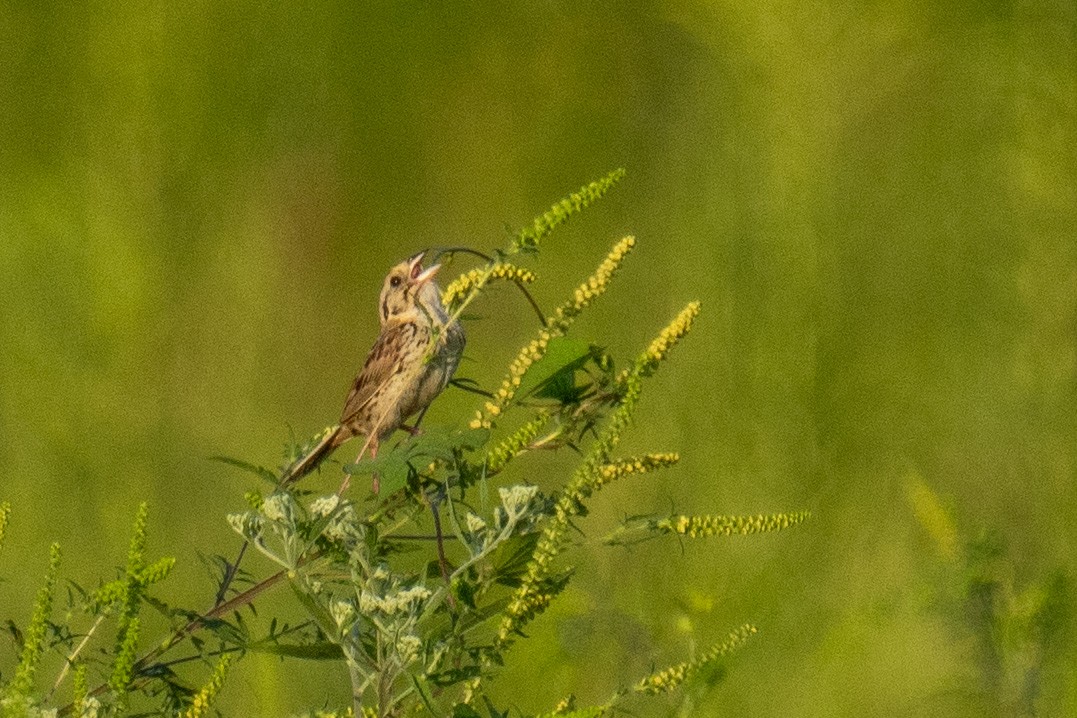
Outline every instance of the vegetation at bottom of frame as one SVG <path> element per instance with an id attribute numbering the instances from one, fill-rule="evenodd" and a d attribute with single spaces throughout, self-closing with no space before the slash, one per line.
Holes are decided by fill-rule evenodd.
<path id="1" fill-rule="evenodd" d="M 157 594 L 174 561 L 146 559 L 146 506 L 137 513 L 126 563 L 115 579 L 91 589 L 72 585 L 60 591 L 60 547 L 53 547 L 43 586 L 22 629 L 7 622 L 18 656 L 16 672 L 3 678 L 0 701 L 3 716 L 44 715 L 208 715 L 234 664 L 252 653 L 336 663 L 353 699 L 351 704 L 309 715 L 400 716 L 423 710 L 434 716 L 506 716 L 509 711 L 493 705 L 486 690 L 533 622 L 573 580 L 572 547 L 587 539 L 580 522 L 597 493 L 607 485 L 676 466 L 678 454 L 659 450 L 629 456 L 617 452 L 645 386 L 695 324 L 702 305 L 694 300 L 656 329 L 653 341 L 626 360 L 613 357 L 598 343 L 569 336 L 576 319 L 605 294 L 637 241 L 624 236 L 559 306 L 544 312 L 527 289 L 538 277 L 528 266 L 552 231 L 606 194 L 625 175 L 620 169 L 562 199 L 496 250 L 444 288 L 443 301 L 452 321 L 469 321 L 471 333 L 482 328 L 465 313 L 494 281 L 515 285 L 541 317 L 534 336 L 517 353 L 498 384 L 488 388 L 466 377 L 455 383 L 480 395 L 479 407 L 456 427 L 427 426 L 370 458 L 342 466 L 352 491 L 318 495 L 309 488 L 316 480 L 291 481 L 291 469 L 335 428 L 288 447 L 277 470 L 233 458 L 217 457 L 260 478 L 265 486 L 246 492 L 245 506 L 226 517 L 244 547 L 235 558 L 215 557 L 207 562 L 217 577 L 217 594 L 201 612 L 173 606 Z M 715 685 L 727 670 L 727 658 L 757 632 L 746 622 L 685 660 L 656 669 L 595 702 L 550 696 L 550 716 L 599 716 L 660 694 L 693 696 Z M 648 540 L 719 537 L 785 529 L 808 518 L 806 511 L 753 516 L 639 513 L 604 540 L 622 546 Z M 563 481 L 543 476 L 544 488 L 518 480 L 535 454 L 561 451 L 579 458 Z M 289 623 L 261 615 L 254 625 L 255 605 L 269 591 L 290 592 L 305 618 Z M 264 575 L 253 575 L 243 557 L 255 551 L 276 567 Z M 169 628 L 165 635 L 146 635 L 147 611 Z M 378 494 L 359 498 L 369 476 L 381 484 Z M 0 510 L 0 541 L 10 508 Z"/>

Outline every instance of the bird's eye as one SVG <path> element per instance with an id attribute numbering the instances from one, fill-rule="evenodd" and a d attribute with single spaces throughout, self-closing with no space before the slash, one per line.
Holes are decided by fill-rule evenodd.
<path id="1" fill-rule="evenodd" d="M 390 279 L 390 287 L 398 287 L 402 281 L 400 277 L 395 276 Z"/>

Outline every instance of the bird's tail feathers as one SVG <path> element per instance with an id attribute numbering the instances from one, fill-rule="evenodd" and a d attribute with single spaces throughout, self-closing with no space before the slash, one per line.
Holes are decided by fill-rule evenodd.
<path id="1" fill-rule="evenodd" d="M 327 430 L 323 438 L 303 457 L 295 462 L 286 472 L 281 483 L 284 487 L 296 481 L 312 471 L 326 458 L 339 443 L 338 438 L 341 434 L 342 426 L 338 426 L 332 430 Z"/>

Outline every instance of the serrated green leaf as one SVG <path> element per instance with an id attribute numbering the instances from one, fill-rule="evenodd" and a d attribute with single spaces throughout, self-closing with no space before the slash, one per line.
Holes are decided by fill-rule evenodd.
<path id="1" fill-rule="evenodd" d="M 279 484 L 279 478 L 276 473 L 269 469 L 240 459 L 219 455 L 209 457 L 209 460 L 226 464 L 240 469 L 258 476 L 275 487 Z"/>
<path id="2" fill-rule="evenodd" d="M 515 585 L 518 578 L 525 570 L 532 557 L 540 535 L 536 532 L 512 537 L 500 545 L 494 552 L 492 558 L 494 569 L 495 581 L 507 585 Z"/>
<path id="3" fill-rule="evenodd" d="M 327 634 L 332 634 L 337 630 L 335 622 L 327 609 L 317 602 L 309 593 L 299 586 L 293 581 L 289 581 L 289 584 L 297 598 L 306 610 L 308 614 L 322 631 Z"/>
<path id="4" fill-rule="evenodd" d="M 338 660 L 343 658 L 343 652 L 339 645 L 328 641 L 323 641 L 309 644 L 273 643 L 254 643 L 244 647 L 250 652 L 263 653 L 307 660 Z"/>
<path id="5" fill-rule="evenodd" d="M 520 397 L 543 394 L 547 392 L 555 392 L 550 398 L 559 398 L 554 390 L 558 387 L 575 388 L 574 373 L 592 357 L 597 350 L 586 342 L 566 337 L 555 337 L 549 341 L 544 355 L 527 369 L 515 394 Z"/>
<path id="6" fill-rule="evenodd" d="M 489 430 L 482 429 L 449 430 L 434 428 L 406 440 L 388 451 L 383 451 L 376 459 L 367 458 L 355 463 L 344 465 L 343 470 L 352 475 L 379 475 L 382 495 L 389 496 L 405 486 L 411 473 L 422 469 L 435 460 L 451 460 L 456 450 L 473 450 L 485 445 L 489 437 Z"/>

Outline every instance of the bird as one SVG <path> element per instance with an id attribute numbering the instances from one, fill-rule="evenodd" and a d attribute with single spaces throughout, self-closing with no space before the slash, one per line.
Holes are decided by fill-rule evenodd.
<path id="1" fill-rule="evenodd" d="M 356 435 L 366 437 L 356 462 L 369 450 L 371 458 L 376 458 L 380 443 L 401 427 L 414 435 L 419 429 L 403 425 L 410 416 L 423 413 L 450 381 L 460 361 L 466 342 L 464 331 L 457 320 L 449 316 L 442 303 L 435 277 L 442 265 L 436 264 L 423 269 L 425 250 L 392 267 L 384 281 L 379 300 L 380 332 L 348 393 L 339 423 L 307 454 L 286 470 L 281 484 L 290 484 L 316 468 L 333 450 Z M 378 494 L 379 480 L 375 473 L 372 488 Z M 338 494 L 347 489 L 347 477 Z"/>

